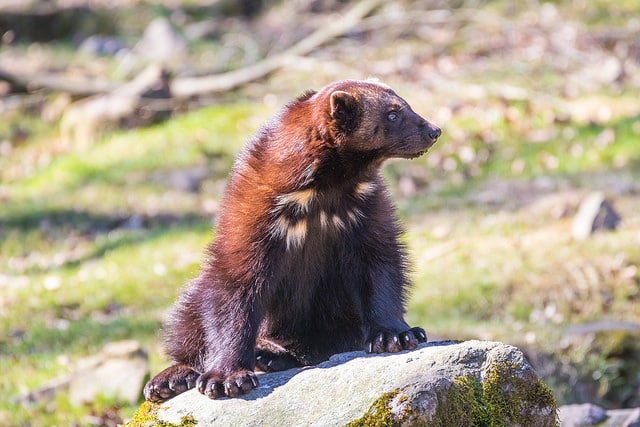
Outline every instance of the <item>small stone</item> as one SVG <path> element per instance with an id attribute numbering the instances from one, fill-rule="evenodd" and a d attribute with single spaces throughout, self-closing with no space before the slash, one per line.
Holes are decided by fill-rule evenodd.
<path id="1" fill-rule="evenodd" d="M 621 219 L 620 215 L 616 212 L 610 202 L 606 200 L 604 194 L 600 192 L 595 192 L 590 194 L 581 202 L 572 224 L 572 234 L 575 240 L 584 240 L 590 236 L 593 232 L 600 230 L 612 230 L 616 229 Z"/>
<path id="2" fill-rule="evenodd" d="M 113 398 L 119 401 L 134 404 L 142 397 L 142 390 L 145 378 L 149 376 L 148 356 L 146 352 L 136 340 L 126 340 L 107 344 L 99 354 L 78 361 L 76 368 L 69 374 L 58 377 L 39 387 L 17 398 L 18 402 L 25 404 L 34 402 L 45 403 L 52 402 L 57 394 L 65 391 L 69 391 L 69 400 L 74 406 L 92 402 L 100 395 Z"/>
<path id="3" fill-rule="evenodd" d="M 107 344 L 95 361 L 95 365 L 80 370 L 71 380 L 69 394 L 71 403 L 75 405 L 94 401 L 98 395 L 115 398 L 119 401 L 135 404 L 140 398 L 144 384 L 144 379 L 149 375 L 148 355 L 136 341 L 123 341 Z"/>
<path id="4" fill-rule="evenodd" d="M 596 405 L 586 403 L 588 404 L 582 404 L 564 405 L 559 408 L 559 416 L 562 427 L 585 427 L 595 425 L 607 419 L 607 414 L 606 410 Z"/>
<path id="5" fill-rule="evenodd" d="M 139 55 L 148 60 L 171 68 L 171 66 L 179 66 L 182 60 L 189 50 L 186 41 L 172 26 L 168 19 L 160 17 L 155 19 L 149 24 L 145 30 L 141 40 L 135 45 L 135 52 Z"/>
<path id="6" fill-rule="evenodd" d="M 630 412 L 625 420 L 623 424 L 623 427 L 640 427 L 640 408 L 635 408 L 630 411 Z"/>

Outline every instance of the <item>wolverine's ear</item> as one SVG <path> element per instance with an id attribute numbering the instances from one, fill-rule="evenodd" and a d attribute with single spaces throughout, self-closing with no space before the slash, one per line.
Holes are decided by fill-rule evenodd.
<path id="1" fill-rule="evenodd" d="M 331 116 L 335 118 L 339 118 L 340 116 L 347 115 L 356 108 L 357 102 L 355 98 L 350 94 L 346 92 L 342 91 L 335 91 L 331 93 L 330 100 Z"/>
<path id="2" fill-rule="evenodd" d="M 355 130 L 358 124 L 358 120 L 360 115 L 360 110 L 358 102 L 354 96 L 344 91 L 335 91 L 331 93 L 330 100 L 330 105 L 331 117 L 335 119 L 338 125 L 342 131 L 349 132 Z"/>

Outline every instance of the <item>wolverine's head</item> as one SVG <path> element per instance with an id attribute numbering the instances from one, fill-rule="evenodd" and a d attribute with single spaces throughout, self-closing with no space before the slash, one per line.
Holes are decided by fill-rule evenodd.
<path id="1" fill-rule="evenodd" d="M 376 151 L 381 158 L 399 157 L 412 158 L 424 154 L 437 140 L 441 133 L 440 129 L 414 112 L 406 101 L 395 93 L 390 87 L 375 80 L 342 80 L 328 85 L 313 96 L 315 102 L 320 102 L 329 131 L 340 149 L 352 151 Z"/>

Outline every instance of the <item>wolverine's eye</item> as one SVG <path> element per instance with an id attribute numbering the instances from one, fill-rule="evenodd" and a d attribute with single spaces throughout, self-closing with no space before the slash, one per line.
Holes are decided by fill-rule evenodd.
<path id="1" fill-rule="evenodd" d="M 388 120 L 393 121 L 394 121 L 398 118 L 398 114 L 394 111 L 390 111 L 387 116 Z"/>

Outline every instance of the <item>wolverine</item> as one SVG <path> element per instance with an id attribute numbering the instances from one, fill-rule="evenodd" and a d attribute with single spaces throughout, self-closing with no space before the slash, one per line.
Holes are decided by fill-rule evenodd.
<path id="1" fill-rule="evenodd" d="M 442 130 L 414 112 L 390 87 L 375 80 L 344 80 L 331 83 L 317 92 L 311 90 L 287 105 L 249 141 L 237 157 L 226 187 L 214 241 L 209 246 L 199 275 L 186 286 L 165 325 L 166 349 L 175 363 L 150 380 L 143 391 L 147 401 L 161 402 L 194 387 L 210 398 L 237 397 L 259 386 L 255 371 L 275 371 L 316 364 L 337 353 L 364 349 L 370 353 L 397 352 L 414 348 L 428 339 L 422 327 L 410 327 L 404 319 L 408 283 L 406 251 L 399 240 L 401 231 L 392 202 L 379 172 L 386 158 L 413 158 L 423 155 L 438 139 Z"/>

